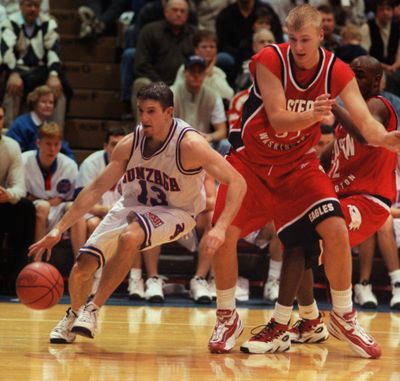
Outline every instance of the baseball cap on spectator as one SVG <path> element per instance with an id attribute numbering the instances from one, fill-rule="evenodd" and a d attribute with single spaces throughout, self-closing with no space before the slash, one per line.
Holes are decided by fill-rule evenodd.
<path id="1" fill-rule="evenodd" d="M 200 56 L 196 55 L 192 55 L 185 60 L 184 66 L 185 70 L 193 67 L 196 65 L 200 66 L 201 68 L 205 69 L 207 65 L 206 64 L 205 59 Z"/>

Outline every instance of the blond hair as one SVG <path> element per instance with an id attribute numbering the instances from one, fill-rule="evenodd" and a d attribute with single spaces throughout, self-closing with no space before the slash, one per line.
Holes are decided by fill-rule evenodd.
<path id="1" fill-rule="evenodd" d="M 270 30 L 263 28 L 253 33 L 253 39 L 252 37 L 253 42 L 258 42 L 264 38 L 269 40 L 271 44 L 272 43 L 275 43 L 275 39 L 273 34 Z"/>
<path id="2" fill-rule="evenodd" d="M 27 102 L 29 110 L 32 111 L 34 110 L 41 97 L 46 95 L 51 94 L 53 95 L 54 103 L 54 107 L 56 103 L 56 98 L 54 93 L 52 89 L 48 86 L 47 85 L 43 85 L 37 87 L 27 95 Z"/>
<path id="3" fill-rule="evenodd" d="M 317 9 L 312 6 L 308 4 L 305 4 L 294 7 L 292 10 L 291 9 L 288 15 L 285 23 L 288 30 L 298 31 L 304 27 L 310 24 L 314 26 L 318 29 L 322 29 L 322 17 L 320 13 Z"/>
<path id="4" fill-rule="evenodd" d="M 361 33 L 360 28 L 353 24 L 346 24 L 348 25 L 344 26 L 341 32 L 341 35 L 342 39 L 349 41 L 350 40 L 355 40 L 359 42 L 361 42 L 362 38 L 362 34 Z"/>
<path id="5" fill-rule="evenodd" d="M 38 138 L 39 140 L 47 138 L 57 138 L 62 139 L 62 130 L 60 126 L 55 122 L 51 122 L 47 123 L 46 122 L 40 126 L 38 130 Z"/>

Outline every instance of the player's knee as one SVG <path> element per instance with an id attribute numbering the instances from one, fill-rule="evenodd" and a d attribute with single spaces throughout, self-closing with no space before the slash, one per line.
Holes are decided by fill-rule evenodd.
<path id="1" fill-rule="evenodd" d="M 88 220 L 87 221 L 87 227 L 88 235 L 92 234 L 101 221 L 102 220 L 98 217 L 93 217 Z"/>
<path id="2" fill-rule="evenodd" d="M 343 220 L 334 222 L 323 236 L 323 240 L 325 245 L 338 247 L 345 246 L 349 246 L 349 241 L 348 230 L 346 225 Z"/>
<path id="3" fill-rule="evenodd" d="M 38 200 L 35 202 L 36 216 L 37 218 L 41 220 L 47 220 L 49 213 L 51 207 L 48 201 L 44 200 Z"/>
<path id="4" fill-rule="evenodd" d="M 125 231 L 121 233 L 119 240 L 120 247 L 122 250 L 133 251 L 135 249 L 139 250 L 144 240 L 144 236 L 143 231 L 139 228 L 132 228 L 134 229 L 125 230 Z"/>

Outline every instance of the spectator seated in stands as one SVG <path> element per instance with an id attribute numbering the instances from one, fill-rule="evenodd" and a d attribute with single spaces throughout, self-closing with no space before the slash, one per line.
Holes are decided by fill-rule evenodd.
<path id="1" fill-rule="evenodd" d="M 204 84 L 204 80 L 206 75 L 206 62 L 202 57 L 194 55 L 188 58 L 185 62 L 184 68 L 185 81 L 171 88 L 174 94 L 174 112 L 175 116 L 188 122 L 194 128 L 203 134 L 207 141 L 211 144 L 222 154 L 226 154 L 230 146 L 226 138 L 227 134 L 227 120 L 223 104 L 222 98 Z"/>
<path id="2" fill-rule="evenodd" d="M 4 65 L 9 74 L 4 101 L 6 109 L 6 122 L 8 127 L 21 111 L 21 103 L 30 92 L 38 86 L 46 84 L 53 90 L 57 100 L 57 107 L 55 111 L 55 119 L 60 126 L 64 125 L 66 105 L 66 98 L 71 99 L 72 91 L 66 80 L 62 69 L 59 55 L 60 49 L 59 36 L 57 32 L 57 24 L 54 19 L 40 13 L 40 0 L 20 0 L 20 12 L 11 16 L 2 24 L 1 45 L 1 54 Z"/>
<path id="3" fill-rule="evenodd" d="M 49 123 L 44 123 L 39 129 L 37 143 L 38 150 L 25 151 L 22 155 L 25 171 L 25 183 L 28 194 L 28 198 L 33 201 L 36 209 L 36 218 L 35 241 L 40 239 L 55 226 L 69 206 L 74 194 L 75 186 L 78 174 L 78 168 L 75 162 L 60 152 L 62 136 L 61 128 L 54 122 Z M 70 228 L 70 234 L 73 251 L 76 257 L 80 248 L 86 240 L 86 220 L 83 217 Z"/>
<path id="4" fill-rule="evenodd" d="M 78 13 L 81 20 L 80 37 L 83 38 L 94 37 L 106 33 L 114 28 L 115 29 L 116 23 L 120 15 L 125 11 L 131 10 L 132 0 L 113 0 L 109 1 L 99 0 L 87 0 L 87 6 L 82 6 L 78 8 Z"/>
<path id="5" fill-rule="evenodd" d="M 25 198 L 26 192 L 24 177 L 24 169 L 21 156 L 21 152 L 18 145 L 14 140 L 2 135 L 4 123 L 5 111 L 0 103 L 0 210 L 0 239 L 4 237 L 4 233 L 9 234 L 8 244 L 10 244 L 12 268 L 10 276 L 14 279 L 27 261 L 27 255 L 28 247 L 33 243 L 35 227 L 35 209 L 31 201 Z M 0 254 L 3 246 L 0 241 Z"/>
<path id="6" fill-rule="evenodd" d="M 131 110 L 131 105 L 132 87 L 135 76 L 134 65 L 137 44 L 140 33 L 144 26 L 156 21 L 160 21 L 165 19 L 165 9 L 168 2 L 167 0 L 153 0 L 151 1 L 146 1 L 138 11 L 136 11 L 131 23 L 135 23 L 129 27 L 125 34 L 125 48 L 121 57 L 121 77 L 122 99 L 126 107 L 128 115 Z M 197 26 L 197 17 L 195 12 L 189 8 L 187 21 L 189 25 Z M 213 7 L 221 6 L 221 0 L 219 0 L 219 4 L 211 5 Z M 141 6 L 136 1 L 134 6 Z M 202 2 L 202 5 L 208 6 Z"/>
<path id="7" fill-rule="evenodd" d="M 22 152 L 29 150 L 33 150 L 37 148 L 36 141 L 37 143 L 38 130 L 43 123 L 50 121 L 53 117 L 54 109 L 56 100 L 53 91 L 48 86 L 44 85 L 36 88 L 27 96 L 27 104 L 30 111 L 16 118 L 7 132 L 7 136 L 11 137 L 19 143 Z M 61 152 L 74 160 L 74 154 L 66 141 L 62 140 Z"/>
<path id="8" fill-rule="evenodd" d="M 324 37 L 322 42 L 322 46 L 328 50 L 334 52 L 341 44 L 341 36 L 336 33 L 336 23 L 335 16 L 333 8 L 328 5 L 322 5 L 317 8 L 320 13 L 322 18 L 322 26 L 324 33 Z"/>
<path id="9" fill-rule="evenodd" d="M 192 54 L 194 50 L 193 41 L 195 30 L 193 26 L 188 24 L 188 3 L 184 0 L 168 0 L 164 8 L 164 12 L 165 20 L 157 21 L 146 25 L 141 31 L 138 40 L 134 66 L 136 78 L 133 85 L 132 94 L 132 111 L 135 120 L 137 113 L 136 94 L 140 88 L 152 82 L 161 81 L 165 82 L 169 87 L 173 82 L 180 65 L 184 62 L 185 58 Z"/>
<path id="10" fill-rule="evenodd" d="M 190 281 L 190 296 L 196 303 L 203 304 L 211 304 L 213 296 L 206 278 L 211 266 L 211 258 L 206 254 L 202 243 L 202 239 L 211 227 L 212 215 L 214 209 L 216 194 L 216 187 L 215 180 L 207 175 L 204 182 L 206 193 L 206 209 L 198 215 L 196 221 L 196 228 L 188 235 L 177 241 L 191 252 L 198 252 L 196 272 Z M 147 279 L 145 285 L 142 276 L 142 269 L 140 258 L 134 265 L 130 272 L 128 291 L 130 299 L 140 299 L 144 298 L 150 302 L 164 302 L 164 293 L 163 288 L 165 284 L 163 277 L 158 274 L 158 262 L 161 251 L 161 247 L 155 247 L 155 248 L 142 252 L 143 259 L 147 275 Z"/>
<path id="11" fill-rule="evenodd" d="M 283 36 L 282 27 L 279 19 L 271 6 L 259 0 L 238 0 L 224 9 L 218 14 L 216 20 L 216 28 L 218 39 L 218 54 L 217 65 L 225 71 L 228 77 L 228 82 L 233 84 L 238 71 L 242 67 L 242 63 L 245 58 L 241 57 L 240 47 L 243 42 L 248 41 L 250 46 L 253 32 L 253 25 L 260 8 L 265 9 L 265 13 L 269 14 L 269 22 L 276 41 L 279 43 L 283 42 Z"/>
<path id="12" fill-rule="evenodd" d="M 223 100 L 230 101 L 233 96 L 234 92 L 226 80 L 226 74 L 219 67 L 215 66 L 217 55 L 217 38 L 214 32 L 206 30 L 199 30 L 195 33 L 194 40 L 194 50 L 195 54 L 201 57 L 205 60 L 207 66 L 206 69 L 206 75 L 204 81 L 204 85 L 213 90 L 215 94 L 219 95 Z M 185 82 L 184 65 L 181 65 L 178 70 L 173 87 L 175 88 L 180 84 Z"/>
<path id="13" fill-rule="evenodd" d="M 122 140 L 126 133 L 124 129 L 119 127 L 107 128 L 104 144 L 104 149 L 93 153 L 86 158 L 80 165 L 78 177 L 76 185 L 75 197 L 86 186 L 96 179 L 109 162 L 113 151 L 118 142 Z M 93 206 L 93 208 L 86 214 L 87 234 L 87 238 L 91 235 L 98 225 L 114 204 L 121 196 L 120 184 L 116 184 L 113 188 L 104 193 L 99 203 Z M 101 276 L 101 268 L 94 273 L 94 278 L 91 295 L 96 293 Z"/>
<path id="14" fill-rule="evenodd" d="M 359 282 L 354 285 L 354 302 L 365 308 L 377 308 L 378 304 L 378 300 L 372 290 L 371 277 L 374 266 L 374 257 L 377 245 L 381 255 L 384 260 L 390 279 L 392 290 L 392 295 L 389 306 L 393 309 L 400 310 L 400 270 L 398 253 L 394 231 L 393 218 L 390 216 L 384 225 L 373 236 L 358 246 L 359 268 L 360 272 L 359 277 Z M 400 216 L 399 209 L 392 207 L 392 216 Z"/>
<path id="15" fill-rule="evenodd" d="M 367 55 L 367 52 L 361 45 L 362 38 L 360 28 L 354 25 L 348 24 L 342 29 L 341 34 L 342 39 L 341 44 L 335 51 L 335 55 L 346 63 L 350 63 L 356 58 L 363 55 Z"/>
<path id="16" fill-rule="evenodd" d="M 269 29 L 262 28 L 254 32 L 252 36 L 252 53 L 249 58 L 243 62 L 241 71 L 236 78 L 235 83 L 235 89 L 240 90 L 248 89 L 252 85 L 252 80 L 248 66 L 250 61 L 251 55 L 256 53 L 266 46 L 266 45 L 275 43 L 275 39 L 272 33 Z"/>
<path id="17" fill-rule="evenodd" d="M 386 90 L 391 92 L 400 97 L 400 21 L 394 18 L 395 0 L 377 0 L 374 7 L 375 14 L 375 18 L 368 21 L 369 32 L 363 42 L 365 50 L 369 50 L 369 54 L 380 61 L 387 75 Z"/>

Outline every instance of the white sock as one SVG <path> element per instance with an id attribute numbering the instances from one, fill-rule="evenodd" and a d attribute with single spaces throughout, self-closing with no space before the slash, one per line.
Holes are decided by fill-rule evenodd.
<path id="1" fill-rule="evenodd" d="M 217 309 L 226 310 L 234 310 L 236 307 L 235 294 L 236 286 L 232 287 L 232 288 L 224 290 L 216 290 L 217 302 Z"/>
<path id="2" fill-rule="evenodd" d="M 269 265 L 268 280 L 274 279 L 279 280 L 280 278 L 281 269 L 282 265 L 282 261 L 276 261 L 271 259 Z"/>
<path id="3" fill-rule="evenodd" d="M 303 319 L 312 320 L 317 319 L 319 315 L 319 310 L 316 301 L 314 300 L 312 304 L 307 306 L 304 306 L 298 305 L 299 309 L 299 316 Z"/>
<path id="4" fill-rule="evenodd" d="M 341 291 L 333 290 L 332 288 L 330 289 L 331 293 L 333 310 L 335 312 L 339 315 L 342 316 L 347 313 L 352 311 L 353 309 L 352 296 L 352 291 L 351 286 L 349 289 Z"/>
<path id="5" fill-rule="evenodd" d="M 277 302 L 276 302 L 274 311 L 273 312 L 272 317 L 275 321 L 279 323 L 279 324 L 288 325 L 288 324 L 290 320 L 293 307 L 291 306 L 285 306 L 281 305 Z"/>
<path id="6" fill-rule="evenodd" d="M 130 278 L 135 279 L 141 279 L 142 277 L 142 269 L 140 268 L 132 268 L 130 271 Z"/>
<path id="7" fill-rule="evenodd" d="M 389 276 L 391 280 L 391 284 L 394 285 L 396 283 L 400 283 L 400 269 L 397 269 L 397 270 L 390 272 L 389 271 Z"/>

